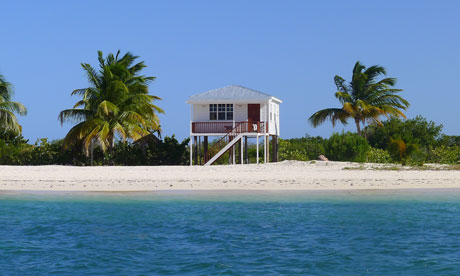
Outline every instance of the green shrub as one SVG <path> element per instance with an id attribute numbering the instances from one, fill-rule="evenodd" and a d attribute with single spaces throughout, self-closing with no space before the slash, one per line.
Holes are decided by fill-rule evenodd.
<path id="1" fill-rule="evenodd" d="M 141 165 L 186 165 L 189 161 L 189 153 L 187 145 L 190 139 L 185 139 L 180 144 L 173 134 L 171 137 L 166 136 L 163 140 L 159 140 L 155 142 L 152 141 L 141 145 L 133 143 L 126 143 L 118 142 L 115 146 L 111 155 L 110 156 L 106 155 L 106 159 L 110 159 L 110 162 L 114 165 L 126 165 L 130 166 Z"/>
<path id="2" fill-rule="evenodd" d="M 428 154 L 428 161 L 433 163 L 450 164 L 456 164 L 460 163 L 460 146 L 454 146 L 448 147 L 444 145 L 440 146 L 430 150 Z"/>
<path id="3" fill-rule="evenodd" d="M 392 159 L 388 151 L 380 149 L 374 148 L 370 148 L 370 149 L 367 154 L 367 162 L 374 163 L 392 163 L 393 160 Z"/>
<path id="4" fill-rule="evenodd" d="M 394 160 L 396 160 L 404 166 L 408 163 L 415 165 L 423 165 L 424 159 L 425 161 L 425 156 L 421 152 L 417 144 L 409 143 L 400 138 L 395 139 L 391 138 L 388 149 Z"/>
<path id="5" fill-rule="evenodd" d="M 427 149 L 430 147 L 435 147 L 443 137 L 442 137 L 441 133 L 443 126 L 441 125 L 436 125 L 433 121 L 428 121 L 424 118 L 420 116 L 415 117 L 417 118 L 404 120 L 394 117 L 383 122 L 383 126 L 371 125 L 365 128 L 364 132 L 365 132 L 369 143 L 373 148 L 388 149 L 392 138 L 397 137 L 409 144 L 415 144 L 422 149 Z"/>
<path id="6" fill-rule="evenodd" d="M 32 146 L 24 143 L 18 144 L 16 145 L 12 143 L 8 143 L 7 141 L 0 139 L 0 165 L 27 165 L 27 161 L 29 153 L 32 149 Z"/>
<path id="7" fill-rule="evenodd" d="M 284 150 L 280 152 L 279 153 L 279 157 L 280 161 L 287 160 L 291 160 L 306 161 L 310 160 L 306 151 L 306 150 L 302 149 L 304 150 Z"/>
<path id="8" fill-rule="evenodd" d="M 342 134 L 334 133 L 325 143 L 326 157 L 330 160 L 341 161 L 365 162 L 367 158 L 367 154 L 370 149 L 370 147 L 366 139 L 355 133 L 347 132 Z"/>
<path id="9" fill-rule="evenodd" d="M 447 147 L 458 146 L 460 147 L 460 136 L 449 135 L 445 135 L 443 134 L 438 141 L 437 145 L 439 146 L 443 146 L 443 145 Z"/>
<path id="10" fill-rule="evenodd" d="M 4 133 L 0 133 L 0 165 L 50 165 L 54 164 L 59 165 L 90 165 L 90 157 L 86 156 L 80 143 L 64 149 L 63 140 L 55 140 L 50 142 L 45 138 L 37 140 L 34 145 L 30 145 L 20 136 L 13 136 Z M 174 136 L 167 137 L 154 143 L 148 143 L 142 146 L 131 143 L 124 143 L 118 142 L 111 152 L 103 153 L 100 147 L 95 147 L 93 153 L 94 161 L 94 165 L 184 165 L 188 164 L 188 138 L 179 143 Z"/>
<path id="11" fill-rule="evenodd" d="M 325 154 L 324 143 L 324 139 L 320 137 L 311 137 L 307 135 L 307 136 L 301 138 L 285 139 L 279 139 L 279 149 L 278 147 L 279 155 L 279 160 L 296 160 L 300 161 L 315 160 L 317 159 L 319 155 Z"/>

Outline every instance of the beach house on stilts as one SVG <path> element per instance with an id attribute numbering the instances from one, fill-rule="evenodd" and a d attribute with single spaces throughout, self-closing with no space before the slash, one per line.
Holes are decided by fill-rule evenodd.
<path id="1" fill-rule="evenodd" d="M 276 162 L 278 153 L 278 137 L 280 132 L 279 107 L 282 101 L 276 97 L 238 85 L 233 85 L 190 96 L 187 102 L 191 108 L 190 133 L 190 165 L 210 165 L 225 155 L 231 164 L 249 164 L 248 151 L 248 139 L 255 139 L 257 157 L 255 162 L 259 163 L 259 138 L 263 139 L 263 159 L 265 164 L 271 161 Z M 211 139 L 214 139 L 210 148 Z"/>

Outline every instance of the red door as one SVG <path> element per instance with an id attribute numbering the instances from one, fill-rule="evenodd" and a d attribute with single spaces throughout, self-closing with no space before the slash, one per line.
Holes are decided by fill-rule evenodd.
<path id="1" fill-rule="evenodd" d="M 248 131 L 252 132 L 253 131 L 259 131 L 258 129 L 254 129 L 254 124 L 258 125 L 258 123 L 260 120 L 260 104 L 248 104 Z"/>

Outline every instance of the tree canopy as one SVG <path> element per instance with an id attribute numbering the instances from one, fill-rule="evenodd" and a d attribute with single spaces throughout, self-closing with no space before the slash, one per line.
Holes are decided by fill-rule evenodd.
<path id="1" fill-rule="evenodd" d="M 61 124 L 66 121 L 77 122 L 75 126 L 71 128 L 65 138 L 64 145 L 68 146 L 77 143 L 82 142 L 87 154 L 92 143 L 96 142 L 104 151 L 113 147 L 117 136 L 124 142 L 128 139 L 137 140 L 148 134 L 161 130 L 158 114 L 165 112 L 153 103 L 161 98 L 149 94 L 148 84 L 156 77 L 140 75 L 140 71 L 146 67 L 143 61 L 135 63 L 137 57 L 128 52 L 120 57 L 120 50 L 115 55 L 109 54 L 104 59 L 102 51 L 98 51 L 99 71 L 95 70 L 90 64 L 82 63 L 81 65 L 87 76 L 90 86 L 91 87 L 73 90 L 72 95 L 77 95 L 82 98 L 72 108 L 61 111 L 59 117 Z"/>
<path id="2" fill-rule="evenodd" d="M 377 78 L 386 75 L 386 71 L 383 67 L 376 65 L 367 68 L 358 61 L 353 68 L 352 80 L 347 84 L 343 78 L 337 75 L 333 78 L 337 89 L 335 96 L 343 106 L 336 108 L 327 108 L 316 112 L 308 119 L 315 128 L 327 120 L 331 120 L 333 127 L 339 120 L 342 124 L 346 124 L 351 117 L 355 122 L 358 134 L 361 134 L 361 123 L 364 127 L 366 123 L 373 123 L 378 125 L 382 125 L 380 118 L 382 115 L 389 116 L 406 117 L 402 110 L 406 110 L 409 105 L 408 101 L 397 94 L 403 90 L 393 88 L 396 83 L 396 78 L 384 78 L 378 81 Z"/>
<path id="3" fill-rule="evenodd" d="M 0 131 L 5 132 L 12 132 L 18 134 L 22 133 L 22 128 L 17 119 L 16 114 L 23 115 L 27 115 L 27 110 L 21 103 L 12 101 L 12 96 L 13 94 L 11 84 L 5 80 L 4 76 L 0 74 Z"/>

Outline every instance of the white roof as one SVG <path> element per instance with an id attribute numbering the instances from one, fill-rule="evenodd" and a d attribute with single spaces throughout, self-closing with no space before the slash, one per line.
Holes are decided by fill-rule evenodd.
<path id="1" fill-rule="evenodd" d="M 190 96 L 186 103 L 192 104 L 194 103 L 213 102 L 218 103 L 241 102 L 257 102 L 263 102 L 271 100 L 281 103 L 282 101 L 275 97 L 262 92 L 251 89 L 238 85 L 225 86 L 227 87 L 220 88 L 197 94 Z"/>

